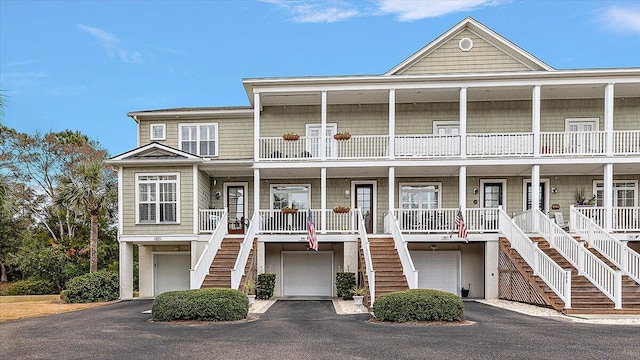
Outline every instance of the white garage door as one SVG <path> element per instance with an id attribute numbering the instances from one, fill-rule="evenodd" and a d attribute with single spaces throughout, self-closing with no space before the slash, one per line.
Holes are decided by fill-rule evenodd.
<path id="1" fill-rule="evenodd" d="M 322 252 L 309 251 L 305 252 L 282 252 L 283 279 L 283 296 L 332 296 L 333 284 L 333 252 Z"/>
<path id="2" fill-rule="evenodd" d="M 445 291 L 460 295 L 460 251 L 411 251 L 410 253 L 415 267 L 418 271 L 418 287 L 434 289 Z"/>
<path id="3" fill-rule="evenodd" d="M 155 268 L 154 270 L 155 296 L 167 291 L 180 290 L 185 290 L 190 288 L 190 254 L 167 254 L 165 255 L 155 254 Z"/>

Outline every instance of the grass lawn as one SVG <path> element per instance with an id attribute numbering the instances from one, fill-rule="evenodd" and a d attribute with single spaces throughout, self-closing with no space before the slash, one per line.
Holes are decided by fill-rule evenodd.
<path id="1" fill-rule="evenodd" d="M 106 304 L 106 302 L 81 304 L 69 304 L 65 303 L 61 300 L 59 295 L 32 295 L 28 296 L 0 296 L 0 322 L 18 319 L 37 317 L 67 312 L 100 306 Z"/>

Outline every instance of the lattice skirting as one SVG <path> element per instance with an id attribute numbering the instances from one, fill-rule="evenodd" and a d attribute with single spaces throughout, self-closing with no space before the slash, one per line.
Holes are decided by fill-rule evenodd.
<path id="1" fill-rule="evenodd" d="M 514 265 L 508 256 L 500 247 L 499 256 L 499 298 L 502 299 L 544 306 L 548 305 L 529 282 Z"/>

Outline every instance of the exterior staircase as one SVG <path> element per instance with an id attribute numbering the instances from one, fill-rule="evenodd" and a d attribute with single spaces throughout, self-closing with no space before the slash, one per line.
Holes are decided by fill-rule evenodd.
<path id="1" fill-rule="evenodd" d="M 640 284 L 637 283 L 627 275 L 622 275 L 622 304 L 623 310 L 631 312 L 631 310 L 637 310 L 637 313 L 640 314 Z M 610 267 L 615 270 L 618 270 L 618 268 L 595 249 L 593 248 L 589 248 L 590 252 L 591 252 Z"/>
<path id="2" fill-rule="evenodd" d="M 240 238 L 233 238 L 227 237 L 222 241 L 221 246 L 216 255 L 209 269 L 209 273 L 205 278 L 201 287 L 202 288 L 231 288 L 231 270 L 234 266 L 240 249 L 240 245 L 244 239 Z"/>
<path id="3" fill-rule="evenodd" d="M 372 259 L 372 264 L 375 271 L 375 287 L 376 297 L 389 292 L 407 290 L 408 288 L 406 277 L 404 276 L 401 262 L 397 252 L 394 246 L 394 242 L 392 238 L 369 238 L 371 255 Z M 360 246 L 360 258 L 361 268 L 364 268 L 364 255 Z M 369 286 L 365 276 L 365 284 L 362 286 Z"/>

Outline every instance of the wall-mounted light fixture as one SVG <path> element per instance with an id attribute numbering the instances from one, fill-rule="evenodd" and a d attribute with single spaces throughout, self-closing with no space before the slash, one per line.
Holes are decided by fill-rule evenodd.
<path id="1" fill-rule="evenodd" d="M 344 190 L 344 197 L 345 199 L 349 199 L 350 195 L 350 191 L 351 190 L 348 189 Z"/>
<path id="2" fill-rule="evenodd" d="M 216 199 L 220 199 L 221 195 L 221 192 L 219 191 L 218 190 L 215 194 Z"/>
<path id="3" fill-rule="evenodd" d="M 554 186 L 551 190 L 551 192 L 555 194 L 556 193 L 558 193 L 558 189 L 555 187 Z"/>
<path id="4" fill-rule="evenodd" d="M 474 188 L 473 191 L 474 194 L 478 194 L 478 189 L 476 188 Z"/>

